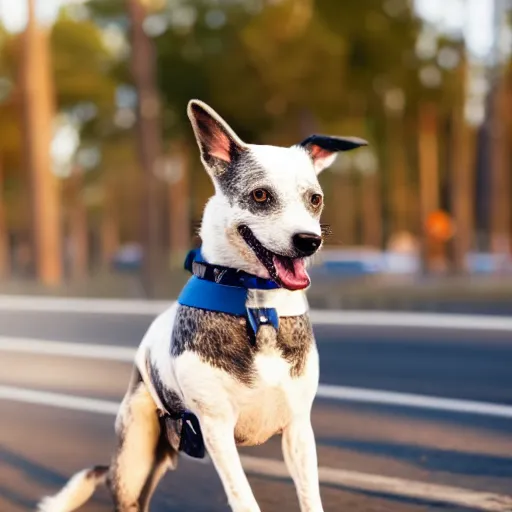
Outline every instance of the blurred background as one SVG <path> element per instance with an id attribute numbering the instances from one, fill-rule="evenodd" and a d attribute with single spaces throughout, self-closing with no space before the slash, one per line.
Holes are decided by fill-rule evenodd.
<path id="1" fill-rule="evenodd" d="M 321 491 L 326 512 L 510 512 L 512 508 L 512 243 L 512 0 L 0 0 L 0 512 L 28 512 L 44 494 L 54 494 L 77 469 L 108 461 L 114 442 L 113 420 L 129 380 L 135 350 L 155 316 L 168 307 L 188 277 L 181 267 L 187 251 L 199 243 L 196 234 L 205 202 L 214 190 L 202 167 L 186 114 L 187 101 L 196 97 L 212 105 L 247 142 L 290 146 L 314 132 L 367 138 L 370 146 L 340 156 L 320 177 L 326 196 L 325 221 L 333 230 L 311 270 L 313 284 L 308 293 L 321 366 L 320 385 L 312 416 L 321 470 Z M 213 467 L 184 460 L 158 490 L 152 511 L 226 512 L 226 498 Z M 280 512 L 298 509 L 295 491 L 283 465 L 278 437 L 259 448 L 242 450 L 243 464 L 263 511 Z M 107 512 L 113 508 L 104 488 L 82 512 Z"/>
<path id="2" fill-rule="evenodd" d="M 327 205 L 323 221 L 331 225 L 333 233 L 313 270 L 312 304 L 324 307 L 437 308 L 446 294 L 484 310 L 489 300 L 510 311 L 506 299 L 512 291 L 511 234 L 512 51 L 511 2 L 502 0 L 363 0 L 354 3 L 331 0 L 25 0 L 0 2 L 0 287 L 8 292 L 121 297 L 174 297 L 187 277 L 181 270 L 185 252 L 196 243 L 195 233 L 212 186 L 201 166 L 185 111 L 188 99 L 198 97 L 216 108 L 247 142 L 290 145 L 315 132 L 356 135 L 370 140 L 370 147 L 342 156 L 321 178 Z M 328 298 L 321 282 L 330 279 Z"/>

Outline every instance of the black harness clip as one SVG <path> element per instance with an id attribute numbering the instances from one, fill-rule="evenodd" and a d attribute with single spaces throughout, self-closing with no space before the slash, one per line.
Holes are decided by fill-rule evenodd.
<path id="1" fill-rule="evenodd" d="M 206 450 L 199 421 L 197 417 L 189 411 L 182 411 L 179 415 L 169 414 L 168 413 L 163 416 L 167 438 L 173 448 L 185 453 L 191 457 L 200 459 L 204 458 Z"/>

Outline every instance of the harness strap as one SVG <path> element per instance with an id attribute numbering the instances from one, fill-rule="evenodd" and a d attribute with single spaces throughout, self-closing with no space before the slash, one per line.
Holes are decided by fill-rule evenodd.
<path id="1" fill-rule="evenodd" d="M 191 250 L 187 256 L 185 262 L 185 269 L 193 274 L 177 299 L 180 304 L 201 309 L 246 317 L 252 330 L 251 342 L 255 342 L 257 332 L 262 325 L 272 325 L 277 331 L 279 327 L 279 318 L 276 308 L 246 307 L 248 289 L 272 290 L 280 287 L 276 282 L 258 277 L 236 269 L 210 264 L 204 261 L 199 250 Z M 182 451 L 195 458 L 203 458 L 205 454 L 205 445 L 198 419 L 191 411 L 181 408 L 175 411 L 166 410 L 165 399 L 156 390 L 164 411 L 160 411 L 161 417 L 166 429 L 166 434 L 171 445 L 178 444 L 178 450 Z"/>
<path id="2" fill-rule="evenodd" d="M 161 391 L 154 386 L 152 381 L 152 386 L 160 404 L 157 404 L 157 413 L 165 430 L 166 436 L 170 444 L 173 448 L 183 452 L 192 457 L 201 459 L 204 458 L 206 449 L 199 421 L 195 415 L 181 405 L 175 409 L 170 409 Z M 146 370 L 149 377 L 153 382 L 153 374 L 149 361 L 146 357 Z"/>
<path id="3" fill-rule="evenodd" d="M 236 269 L 207 263 L 202 257 L 199 249 L 189 252 L 185 261 L 185 269 L 190 271 L 193 275 L 181 292 L 178 300 L 180 304 L 201 309 L 246 317 L 255 337 L 261 325 L 272 325 L 277 331 L 279 327 L 279 317 L 275 308 L 246 307 L 247 294 L 249 289 L 269 290 L 281 288 L 275 281 L 258 277 Z"/>

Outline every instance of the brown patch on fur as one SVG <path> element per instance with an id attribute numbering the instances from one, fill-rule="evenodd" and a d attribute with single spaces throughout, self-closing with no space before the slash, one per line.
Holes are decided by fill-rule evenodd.
<path id="1" fill-rule="evenodd" d="M 247 327 L 240 324 L 240 317 L 226 314 L 202 310 L 185 306 L 180 306 L 177 313 L 173 330 L 171 352 L 173 356 L 177 356 L 186 350 L 190 350 L 198 354 L 204 361 L 233 375 L 239 380 L 251 386 L 254 371 L 252 365 L 255 351 L 255 347 L 249 342 Z"/>
<path id="2" fill-rule="evenodd" d="M 293 317 L 284 317 L 280 318 L 280 324 L 277 339 L 277 347 L 282 352 L 284 357 L 291 365 L 291 376 L 294 377 L 302 376 L 309 351 L 314 341 L 314 336 L 311 323 L 308 315 L 302 315 Z"/>
<path id="3" fill-rule="evenodd" d="M 244 384 L 251 386 L 255 375 L 254 358 L 258 351 L 274 346 L 290 364 L 292 378 L 302 374 L 310 348 L 314 342 L 312 327 L 307 315 L 280 318 L 280 326 L 277 335 L 271 326 L 264 326 L 259 330 L 256 343 L 252 343 L 250 327 L 241 317 L 184 306 L 180 306 L 177 312 L 172 337 L 171 354 L 176 357 L 187 350 L 193 351 L 209 364 L 225 371 Z"/>
<path id="4" fill-rule="evenodd" d="M 107 474 L 109 470 L 109 466 L 95 466 L 88 471 L 87 470 L 86 477 L 88 479 L 93 479 L 97 481 L 99 481 L 104 478 Z"/>
<path id="5" fill-rule="evenodd" d="M 143 382 L 139 381 L 140 373 L 135 369 L 116 422 L 116 428 L 118 435 L 118 445 L 111 462 L 108 480 L 117 510 L 139 511 L 138 500 L 152 470 L 155 456 L 155 452 L 160 434 L 160 427 L 155 404 Z"/>
<path id="6" fill-rule="evenodd" d="M 178 452 L 174 450 L 169 446 L 164 432 L 161 433 L 155 453 L 153 465 L 149 475 L 139 498 L 140 512 L 149 512 L 149 507 L 152 496 L 158 484 L 167 471 L 176 469 L 178 461 Z"/>

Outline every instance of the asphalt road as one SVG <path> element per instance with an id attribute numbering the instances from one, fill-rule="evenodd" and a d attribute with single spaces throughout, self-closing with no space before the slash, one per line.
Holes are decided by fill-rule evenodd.
<path id="1" fill-rule="evenodd" d="M 314 408 L 313 421 L 317 440 L 320 466 L 360 474 L 378 475 L 408 481 L 460 488 L 468 491 L 512 495 L 512 419 L 419 408 L 318 399 Z M 315 330 L 321 358 L 321 382 L 327 384 L 512 405 L 512 332 L 496 332 L 410 328 L 376 327 L 317 326 Z M 32 511 L 36 502 L 42 495 L 55 492 L 73 472 L 93 464 L 107 462 L 113 443 L 113 415 L 22 403 L 12 400 L 0 400 L 0 512 Z M 0 351 L 0 385 L 113 401 L 121 400 L 131 368 L 128 362 Z M 136 347 L 151 320 L 151 316 L 110 315 L 78 313 L 0 311 L 0 337 L 32 338 L 73 343 Z M 392 492 L 385 486 L 368 491 L 349 484 L 323 481 L 322 492 L 326 512 L 420 511 L 467 512 L 481 508 L 453 504 L 434 492 L 428 497 L 407 497 L 407 492 Z M 160 486 L 152 510 L 173 512 L 177 510 L 227 512 L 226 499 L 212 465 L 181 460 L 178 471 L 168 474 Z M 250 480 L 263 512 L 299 510 L 291 481 L 255 469 L 250 475 Z M 281 459 L 279 439 L 272 439 L 265 446 L 242 450 L 242 454 L 267 459 Z M 111 511 L 106 492 L 100 490 L 84 511 Z"/>

